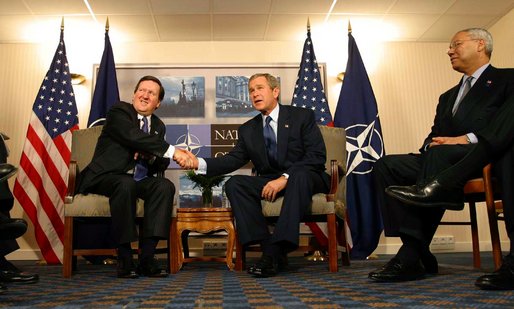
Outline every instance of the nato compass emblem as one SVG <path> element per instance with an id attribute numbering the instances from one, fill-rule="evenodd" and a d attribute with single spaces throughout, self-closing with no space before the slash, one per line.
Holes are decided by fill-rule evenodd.
<path id="1" fill-rule="evenodd" d="M 177 139 L 175 143 L 175 146 L 186 150 L 192 152 L 196 157 L 199 153 L 200 149 L 202 145 L 199 138 L 195 135 L 190 133 L 188 129 L 188 131 L 186 134 L 180 135 Z"/>
<path id="2" fill-rule="evenodd" d="M 366 174 L 372 172 L 373 163 L 383 156 L 384 150 L 383 140 L 380 132 L 375 127 L 375 120 L 368 125 L 364 124 L 356 124 L 346 128 L 346 146 L 348 154 L 347 159 L 347 175 L 352 173 L 357 174 Z"/>

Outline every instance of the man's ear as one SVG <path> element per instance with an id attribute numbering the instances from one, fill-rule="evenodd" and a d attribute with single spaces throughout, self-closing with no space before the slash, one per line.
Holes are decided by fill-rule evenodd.
<path id="1" fill-rule="evenodd" d="M 273 94 L 274 98 L 278 100 L 278 99 L 280 92 L 280 88 L 277 87 L 273 89 Z"/>

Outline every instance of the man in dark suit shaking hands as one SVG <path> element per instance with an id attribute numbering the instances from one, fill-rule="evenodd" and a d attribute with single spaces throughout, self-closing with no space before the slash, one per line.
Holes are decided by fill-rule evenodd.
<path id="1" fill-rule="evenodd" d="M 441 191 L 440 185 L 430 182 L 437 174 L 451 166 L 470 153 L 477 145 L 481 137 L 481 133 L 514 98 L 514 70 L 493 68 L 489 63 L 493 47 L 492 37 L 486 30 L 478 28 L 461 30 L 453 36 L 447 52 L 454 70 L 463 74 L 460 83 L 440 96 L 439 102 L 431 132 L 425 140 L 420 150 L 421 154 L 397 155 L 386 156 L 375 163 L 374 172 L 377 182 L 377 188 L 383 195 L 379 201 L 383 214 L 386 236 L 400 236 L 403 243 L 396 256 L 382 268 L 369 274 L 369 278 L 376 281 L 404 281 L 420 279 L 427 273 L 434 274 L 438 272 L 437 259 L 430 253 L 429 246 L 446 209 L 460 211 L 463 207 L 463 191 L 448 191 L 444 194 L 446 199 L 443 203 L 433 203 L 430 208 L 416 205 L 397 192 L 397 188 L 408 186 L 414 187 L 412 198 L 433 192 Z M 480 172 L 481 166 L 477 164 L 477 169 L 469 169 L 460 171 L 466 173 L 471 171 Z M 474 174 L 468 174 L 469 180 Z"/>
<path id="2" fill-rule="evenodd" d="M 135 88 L 132 103 L 120 102 L 115 104 L 107 114 L 106 122 L 98 141 L 92 161 L 82 172 L 78 192 L 83 193 L 94 193 L 108 196 L 110 205 L 114 238 L 118 243 L 118 278 L 136 278 L 140 275 L 152 277 L 167 277 L 166 271 L 160 267 L 154 256 L 156 245 L 160 239 L 168 239 L 175 189 L 172 182 L 165 178 L 153 177 L 155 173 L 166 169 L 171 158 L 186 156 L 181 150 L 170 145 L 165 140 L 165 125 L 153 112 L 158 108 L 164 96 L 164 89 L 159 79 L 152 76 L 145 76 L 140 79 Z M 144 220 L 141 240 L 139 244 L 140 255 L 137 269 L 132 257 L 131 242 L 138 239 L 135 220 L 137 198 L 144 199 Z"/>
<path id="3" fill-rule="evenodd" d="M 261 260 L 248 268 L 248 273 L 260 277 L 273 276 L 287 265 L 287 254 L 298 247 L 299 239 L 299 223 L 311 203 L 312 194 L 329 191 L 329 175 L 325 173 L 326 149 L 319 129 L 316 124 L 313 111 L 277 104 L 280 92 L 278 80 L 270 74 L 255 74 L 249 80 L 249 92 L 253 107 L 261 113 L 240 126 L 238 134 L 238 141 L 232 151 L 222 157 L 199 159 L 192 156 L 188 162 L 177 160 L 182 167 L 198 169 L 197 173 L 205 173 L 209 175 L 220 175 L 235 171 L 251 160 L 256 170 L 257 176 L 234 175 L 226 182 L 226 193 L 234 213 L 239 240 L 244 245 L 260 243 L 263 253 Z M 284 196 L 284 201 L 279 218 L 271 235 L 268 226 L 262 213 L 261 200 L 273 201 L 279 196 Z"/>

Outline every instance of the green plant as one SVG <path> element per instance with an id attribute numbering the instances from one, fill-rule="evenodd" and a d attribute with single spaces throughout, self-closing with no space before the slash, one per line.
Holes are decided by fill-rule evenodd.
<path id="1" fill-rule="evenodd" d="M 185 174 L 187 178 L 191 180 L 194 184 L 194 188 L 199 188 L 202 193 L 202 200 L 203 204 L 212 204 L 212 200 L 213 196 L 212 189 L 214 187 L 219 186 L 226 176 L 222 175 L 218 176 L 208 176 L 197 174 L 192 170 L 188 170 Z"/>

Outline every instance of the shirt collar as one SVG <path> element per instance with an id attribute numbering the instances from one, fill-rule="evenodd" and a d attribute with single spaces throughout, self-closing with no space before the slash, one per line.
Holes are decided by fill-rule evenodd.
<path id="1" fill-rule="evenodd" d="M 487 63 L 479 68 L 471 75 L 473 78 L 471 82 L 471 86 L 478 80 L 481 75 L 490 64 L 491 63 Z M 463 81 L 465 81 L 468 77 L 469 76 L 465 75 L 463 77 Z"/>
<path id="2" fill-rule="evenodd" d="M 272 117 L 273 121 L 277 122 L 278 123 L 279 114 L 280 104 L 277 104 L 277 105 L 271 112 L 268 116 L 265 116 L 263 114 L 263 122 L 265 121 L 266 117 Z"/>

